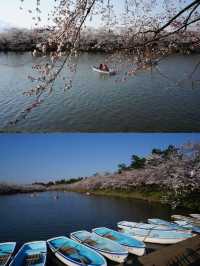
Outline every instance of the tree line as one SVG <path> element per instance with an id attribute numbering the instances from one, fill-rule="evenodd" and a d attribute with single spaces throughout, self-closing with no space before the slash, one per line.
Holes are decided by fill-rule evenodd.
<path id="1" fill-rule="evenodd" d="M 83 177 L 80 177 L 78 178 L 62 179 L 54 181 L 50 181 L 45 183 L 46 182 L 35 182 L 31 184 L 33 185 L 40 185 L 48 187 L 56 185 L 65 185 L 75 183 L 80 181 L 84 179 Z"/>

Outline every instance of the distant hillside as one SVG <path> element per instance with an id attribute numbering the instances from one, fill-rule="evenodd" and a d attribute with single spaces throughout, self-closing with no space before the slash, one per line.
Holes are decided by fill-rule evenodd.
<path id="1" fill-rule="evenodd" d="M 10 30 L 12 28 L 14 28 L 14 25 L 11 25 L 11 24 L 4 21 L 0 20 L 0 32 L 4 32 Z"/>
<path id="2" fill-rule="evenodd" d="M 0 183 L 0 195 L 5 195 L 21 193 L 25 193 L 42 192 L 46 190 L 47 189 L 43 186 L 39 185 L 20 185 L 8 183 Z"/>
<path id="3" fill-rule="evenodd" d="M 158 201 L 169 204 L 174 208 L 178 206 L 194 210 L 200 211 L 200 143 L 192 144 L 188 143 L 180 148 L 177 148 L 171 145 L 165 150 L 153 149 L 150 155 L 145 158 L 142 158 L 133 154 L 129 166 L 122 163 L 118 165 L 118 169 L 115 173 L 95 174 L 94 176 L 74 179 L 63 179 L 52 182 L 44 183 L 36 183 L 27 186 L 0 184 L 0 194 L 26 193 L 42 191 L 69 191 L 80 192 L 90 194 L 111 195 L 144 199 L 152 201 Z"/>
<path id="4" fill-rule="evenodd" d="M 155 149 L 153 150 L 151 155 L 146 158 L 141 158 L 134 155 L 131 164 L 127 166 L 123 164 L 119 165 L 119 171 L 113 174 L 103 175 L 96 175 L 67 186 L 66 189 L 77 191 L 96 192 L 104 194 L 103 192 L 116 192 L 129 195 L 135 196 L 148 199 L 165 201 L 175 207 L 181 205 L 192 204 L 200 208 L 199 204 L 200 196 L 200 157 L 199 146 L 189 151 L 181 151 L 170 145 L 166 150 L 162 151 Z"/>
<path id="5" fill-rule="evenodd" d="M 103 175 L 96 175 L 92 177 L 82 180 L 79 182 L 70 185 L 70 188 L 75 189 L 91 190 L 98 189 L 123 189 L 127 190 L 136 187 L 134 186 L 151 185 L 159 185 L 164 186 L 167 188 L 171 188 L 178 185 L 182 186 L 190 184 L 200 187 L 200 160 L 194 159 L 189 157 L 184 157 L 182 154 L 175 150 L 170 152 L 166 155 L 155 150 L 152 154 L 145 159 L 144 163 L 139 166 L 134 167 L 134 165 L 132 166 L 119 165 L 119 171 L 113 174 Z"/>
<path id="6" fill-rule="evenodd" d="M 12 51 L 17 52 L 34 51 L 36 48 L 37 55 L 41 55 L 40 47 L 39 43 L 46 43 L 46 40 L 53 34 L 52 30 L 43 28 L 34 29 L 32 30 L 15 28 L 3 22 L 0 26 L 0 51 L 6 51 L 4 52 Z M 107 31 L 101 28 L 99 29 L 88 28 L 83 31 L 81 37 L 79 45 L 79 50 L 89 52 L 112 52 L 132 46 L 132 44 L 125 42 L 125 37 L 127 33 L 127 30 L 123 28 L 115 32 L 113 31 Z M 190 39 L 182 39 L 177 35 L 173 36 L 173 41 L 174 45 L 170 47 L 171 53 L 199 53 L 200 49 L 198 45 L 192 44 Z M 167 48 L 172 40 L 170 37 L 167 40 L 163 41 L 160 40 L 159 44 L 156 49 Z M 67 41 L 63 45 L 62 50 L 63 52 L 69 50 L 71 47 L 71 43 Z M 47 52 L 54 51 L 58 48 L 54 42 L 50 48 L 47 42 Z M 141 42 L 139 36 L 135 43 L 136 44 Z M 197 36 L 199 36 L 199 33 L 193 33 Z"/>
<path id="7" fill-rule="evenodd" d="M 37 41 L 38 42 L 42 42 L 47 38 L 48 34 L 46 31 L 22 29 L 16 28 L 9 28 L 8 30 L 0 32 L 0 51 L 9 52 L 7 51 L 19 52 L 32 51 L 35 49 Z"/>

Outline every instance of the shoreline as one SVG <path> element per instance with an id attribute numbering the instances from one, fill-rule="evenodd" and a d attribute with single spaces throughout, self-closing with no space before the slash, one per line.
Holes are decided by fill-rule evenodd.
<path id="1" fill-rule="evenodd" d="M 165 195 L 160 191 L 154 191 L 156 190 L 148 191 L 139 191 L 113 190 L 109 189 L 101 190 L 85 190 L 73 189 L 69 188 L 66 186 L 60 185 L 62 186 L 41 187 L 36 188 L 33 186 L 26 187 L 15 189 L 10 189 L 9 191 L 5 192 L 0 191 L 0 197 L 3 196 L 10 196 L 20 194 L 32 194 L 50 192 L 71 192 L 80 194 L 84 194 L 87 196 L 96 196 L 115 197 L 127 199 L 132 199 L 146 201 L 150 203 L 157 203 L 162 204 L 167 206 L 171 206 L 166 202 L 164 202 L 162 198 Z M 192 202 L 195 201 L 195 198 L 187 202 L 183 205 L 182 206 L 178 206 L 177 209 L 182 209 L 186 211 L 200 211 L 200 209 L 195 206 L 197 205 L 192 205 Z"/>
<path id="2" fill-rule="evenodd" d="M 52 189 L 48 190 L 36 190 L 24 191 L 20 191 L 5 193 L 0 193 L 0 197 L 3 196 L 12 196 L 22 194 L 34 194 L 38 193 L 55 192 L 68 193 L 66 192 L 73 193 L 84 194 L 88 196 L 99 196 L 114 197 L 127 199 L 131 199 L 142 200 L 150 202 L 159 203 L 163 204 L 159 199 L 155 197 L 151 197 L 145 196 L 141 193 L 137 193 L 133 192 L 127 193 L 111 191 L 90 191 L 92 192 L 85 191 L 81 191 L 61 189 Z"/>
<path id="3" fill-rule="evenodd" d="M 91 195 L 97 196 L 101 196 L 114 197 L 132 199 L 144 200 L 150 202 L 157 202 L 161 203 L 162 193 L 157 191 L 153 191 L 146 193 L 139 191 L 135 191 L 115 190 L 108 189 L 102 190 L 83 190 L 64 188 L 49 188 L 51 189 L 47 189 L 45 192 L 57 191 L 58 192 L 72 192 L 81 194 L 85 194 L 88 196 L 93 196 Z"/>
<path id="4" fill-rule="evenodd" d="M 133 199 L 144 200 L 150 202 L 157 202 L 161 203 L 161 193 L 157 193 L 152 191 L 151 195 L 145 195 L 144 193 L 137 191 L 139 192 L 133 191 L 128 192 L 126 191 L 120 191 L 110 190 L 106 190 L 100 191 L 102 190 L 96 190 L 98 191 L 93 191 L 92 190 L 91 195 L 103 196 L 107 196 L 123 198 L 129 198 Z M 88 192 L 83 192 L 86 193 Z M 81 193 L 80 191 L 79 193 Z"/>
<path id="5" fill-rule="evenodd" d="M 99 48 L 93 48 L 87 47 L 89 48 L 82 48 L 78 50 L 78 53 L 82 53 L 99 54 L 104 54 L 108 55 L 110 54 L 114 54 L 118 52 L 123 52 L 123 50 L 126 50 L 126 54 L 132 54 L 133 50 L 119 49 L 114 47 L 109 49 Z M 32 54 L 34 50 L 33 48 L 27 48 L 19 49 L 21 48 L 4 49 L 0 48 L 0 54 L 7 54 L 11 53 L 18 54 L 30 53 Z M 169 55 L 176 55 L 174 54 L 181 55 L 196 55 L 200 54 L 200 49 L 190 50 L 192 49 L 187 48 L 182 50 L 181 47 L 179 49 L 171 51 Z M 47 57 L 52 52 L 54 52 L 54 50 L 49 50 L 47 54 L 46 53 Z M 67 50 L 62 51 L 63 54 L 69 52 L 69 49 L 65 49 Z M 40 58 L 44 56 L 41 54 L 39 54 L 35 57 Z"/>
<path id="6" fill-rule="evenodd" d="M 82 31 L 79 41 L 78 50 L 86 52 L 105 52 L 107 53 L 115 51 L 134 51 L 140 49 L 144 50 L 143 43 L 144 41 L 142 36 L 137 36 L 137 38 L 131 39 L 127 42 L 123 42 L 129 32 L 129 30 L 125 27 L 113 29 L 108 31 L 100 27 L 101 28 L 96 29 L 92 27 L 88 27 Z M 49 44 L 47 40 L 56 32 L 52 29 L 47 27 L 30 29 L 14 27 L 9 28 L 0 32 L 0 51 L 8 52 L 10 51 L 19 52 L 28 51 L 30 52 L 36 49 L 39 54 L 40 48 L 37 44 L 46 44 L 46 49 L 47 53 L 50 52 L 57 51 L 58 47 L 56 42 L 52 42 Z M 165 49 L 172 52 L 182 53 L 186 53 L 190 52 L 199 53 L 200 49 L 194 40 L 194 37 L 197 38 L 199 37 L 199 33 L 197 29 L 196 31 L 191 32 L 193 33 L 193 38 L 187 38 L 186 40 L 184 35 L 174 33 L 173 38 L 170 36 L 166 36 L 165 39 L 154 40 L 151 34 L 146 36 L 147 40 L 152 41 L 153 46 L 157 51 Z M 75 45 L 69 40 L 65 40 L 62 46 L 62 52 L 70 50 Z"/>
<path id="7" fill-rule="evenodd" d="M 92 195 L 103 196 L 108 196 L 124 198 L 129 198 L 145 200 L 151 202 L 161 202 L 161 198 L 162 194 L 161 192 L 156 192 L 154 191 L 146 193 L 143 193 L 139 191 L 111 190 L 105 189 L 107 190 L 85 190 L 71 189 L 61 185 L 60 187 L 58 186 L 53 186 L 48 188 L 46 187 L 35 188 L 34 186 L 25 187 L 21 187 L 15 188 L 16 187 L 11 188 L 10 187 L 8 191 L 1 191 L 0 189 L 0 196 L 8 195 L 25 194 L 39 193 L 50 192 L 72 192 L 82 194 Z"/>

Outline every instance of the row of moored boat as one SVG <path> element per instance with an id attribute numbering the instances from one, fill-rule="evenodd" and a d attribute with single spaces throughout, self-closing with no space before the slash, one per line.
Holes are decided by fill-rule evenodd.
<path id="1" fill-rule="evenodd" d="M 172 217 L 175 221 L 171 222 L 160 219 L 148 219 L 148 223 L 139 223 L 126 221 L 122 221 L 117 224 L 119 231 L 103 227 L 93 229 L 91 232 L 84 230 L 71 233 L 70 238 L 63 236 L 50 239 L 46 241 L 38 241 L 26 243 L 22 246 L 13 258 L 13 254 L 15 250 L 16 244 L 15 242 L 9 242 L 0 244 L 0 266 L 6 266 L 4 265 L 15 266 L 30 265 L 41 266 L 46 265 L 47 251 L 47 245 L 52 253 L 65 265 L 73 266 L 80 265 L 107 266 L 106 258 L 119 263 L 124 263 L 129 253 L 141 256 L 145 254 L 146 246 L 144 242 L 163 244 L 173 244 L 194 236 L 196 233 L 200 234 L 200 214 L 191 214 L 191 216 L 173 215 Z"/>

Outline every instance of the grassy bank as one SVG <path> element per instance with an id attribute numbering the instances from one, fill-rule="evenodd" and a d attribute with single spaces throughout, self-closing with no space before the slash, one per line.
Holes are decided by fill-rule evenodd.
<path id="1" fill-rule="evenodd" d="M 59 184 L 61 185 L 53 185 L 48 187 L 36 185 L 24 186 L 8 186 L 4 187 L 4 189 L 0 188 L 0 195 L 7 195 L 25 193 L 43 192 L 52 191 L 58 191 L 73 192 L 93 195 L 111 197 L 129 198 L 141 200 L 145 200 L 151 202 L 168 203 L 163 201 L 166 195 L 165 189 L 158 186 L 147 186 L 137 187 L 134 189 L 129 190 L 119 189 L 89 189 L 91 190 L 83 189 L 72 189 L 67 185 Z M 180 199 L 180 203 L 178 207 L 181 208 L 193 211 L 200 212 L 200 204 L 199 206 L 200 198 L 200 191 L 193 191 L 192 193 Z"/>
<path id="2" fill-rule="evenodd" d="M 125 190 L 114 190 L 110 189 L 100 190 L 89 190 L 91 191 L 85 190 L 71 190 L 65 189 L 65 191 L 68 191 L 80 193 L 88 193 L 91 195 L 103 196 L 112 197 L 129 198 L 141 200 L 145 200 L 149 202 L 157 202 L 165 204 L 167 204 L 168 203 L 164 201 L 165 197 L 165 192 L 160 190 L 151 190 L 140 188 L 142 189 L 136 190 L 127 191 Z M 198 192 L 188 195 L 182 199 L 178 208 L 193 211 L 200 212 L 200 204 L 199 206 L 200 198 L 200 193 L 198 190 Z M 59 190 L 58 187 L 57 190 Z"/>
<path id="3" fill-rule="evenodd" d="M 161 191 L 122 191 L 110 190 L 106 190 L 100 191 L 102 190 L 97 190 L 92 192 L 92 194 L 96 195 L 109 196 L 114 196 L 126 198 L 132 198 L 137 199 L 146 200 L 150 202 L 155 202 L 164 203 L 163 198 L 164 200 L 165 194 Z M 198 192 L 188 195 L 182 199 L 179 206 L 177 207 L 193 211 L 200 212 L 200 204 L 199 206 L 200 198 L 200 192 Z"/>
<path id="4" fill-rule="evenodd" d="M 131 198 L 145 200 L 152 202 L 159 202 L 161 201 L 162 193 L 157 191 L 147 192 L 135 191 L 131 191 L 113 190 L 95 190 L 90 194 L 106 196 L 110 196 L 126 198 Z"/>

